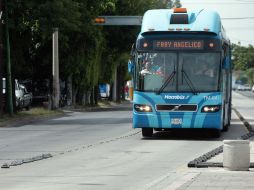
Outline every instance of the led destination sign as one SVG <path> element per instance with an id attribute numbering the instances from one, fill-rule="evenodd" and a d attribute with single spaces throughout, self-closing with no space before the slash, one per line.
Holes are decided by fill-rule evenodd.
<path id="1" fill-rule="evenodd" d="M 192 50 L 200 50 L 204 49 L 204 41 L 202 40 L 155 40 L 154 39 L 153 44 L 154 49 L 158 49 L 163 50 L 163 49 L 168 50 L 185 49 Z"/>

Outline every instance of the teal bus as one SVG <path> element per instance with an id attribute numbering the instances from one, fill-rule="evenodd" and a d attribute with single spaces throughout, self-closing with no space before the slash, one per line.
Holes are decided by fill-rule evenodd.
<path id="1" fill-rule="evenodd" d="M 203 9 L 190 11 L 185 8 L 149 10 L 144 14 L 142 24 L 141 31 L 137 38 L 132 50 L 132 58 L 129 64 L 129 70 L 133 76 L 134 91 L 133 100 L 133 128 L 142 128 L 142 135 L 145 137 L 151 137 L 155 131 L 167 131 L 171 129 L 210 129 L 215 136 L 219 137 L 222 130 L 227 130 L 230 124 L 231 114 L 231 90 L 232 86 L 231 77 L 231 59 L 230 42 L 222 25 L 219 14 L 215 11 Z"/>

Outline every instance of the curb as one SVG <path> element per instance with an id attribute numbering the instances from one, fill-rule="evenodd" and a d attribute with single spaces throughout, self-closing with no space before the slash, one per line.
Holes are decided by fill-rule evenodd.
<path id="1" fill-rule="evenodd" d="M 65 115 L 65 113 L 60 113 L 62 114 L 53 115 L 37 116 L 29 116 L 25 118 L 17 118 L 4 122 L 0 124 L 0 128 L 3 127 L 1 128 L 7 127 L 5 128 L 12 127 L 18 127 L 29 124 L 42 121 L 49 119 L 52 119 L 61 117 Z"/>

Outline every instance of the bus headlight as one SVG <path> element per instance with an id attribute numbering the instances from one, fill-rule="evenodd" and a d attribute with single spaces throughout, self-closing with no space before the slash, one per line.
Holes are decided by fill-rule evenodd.
<path id="1" fill-rule="evenodd" d="M 201 112 L 208 113 L 214 113 L 220 111 L 221 107 L 221 105 L 207 105 L 203 107 L 201 111 Z"/>
<path id="2" fill-rule="evenodd" d="M 152 112 L 152 107 L 148 105 L 138 104 L 134 104 L 134 107 L 135 111 L 140 112 Z"/>

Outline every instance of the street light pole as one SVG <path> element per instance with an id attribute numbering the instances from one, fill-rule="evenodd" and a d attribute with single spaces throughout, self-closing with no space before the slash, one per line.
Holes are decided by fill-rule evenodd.
<path id="1" fill-rule="evenodd" d="M 54 28 L 53 37 L 53 69 L 52 67 L 53 71 L 53 86 L 52 103 L 52 107 L 53 109 L 57 109 L 59 108 L 60 94 L 59 76 L 59 57 L 58 40 L 58 28 Z"/>

